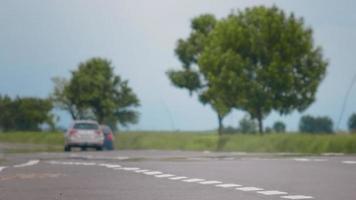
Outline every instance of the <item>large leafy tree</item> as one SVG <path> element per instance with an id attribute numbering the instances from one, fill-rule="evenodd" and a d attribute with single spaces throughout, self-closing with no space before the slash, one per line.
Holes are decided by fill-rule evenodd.
<path id="1" fill-rule="evenodd" d="M 326 72 L 327 63 L 322 55 L 321 48 L 314 45 L 312 29 L 305 25 L 303 18 L 296 18 L 293 13 L 288 14 L 274 6 L 269 8 L 263 6 L 259 6 L 236 12 L 232 12 L 229 16 L 217 22 L 204 41 L 204 49 L 200 52 L 197 62 L 201 73 L 208 83 L 221 91 L 225 91 L 223 96 L 229 96 L 235 107 L 247 111 L 253 119 L 257 119 L 260 133 L 263 133 L 263 119 L 272 111 L 276 111 L 283 115 L 289 113 L 294 110 L 303 111 L 314 102 L 317 89 Z"/>
<path id="2" fill-rule="evenodd" d="M 81 63 L 80 63 L 77 70 L 72 71 L 72 76 L 70 80 L 55 78 L 53 80 L 55 84 L 54 91 L 52 95 L 52 98 L 58 107 L 68 111 L 71 115 L 73 119 L 80 119 L 93 117 L 100 123 L 107 123 L 114 127 L 118 124 L 125 126 L 131 123 L 136 123 L 138 119 L 138 112 L 134 109 L 139 106 L 139 101 L 137 97 L 129 86 L 127 80 L 122 80 L 120 76 L 114 74 L 114 69 L 110 61 L 102 58 L 93 58 Z"/>
<path id="3" fill-rule="evenodd" d="M 229 105 L 224 93 L 220 91 L 220 89 L 211 85 L 208 80 L 200 70 L 200 68 L 197 63 L 201 54 L 207 43 L 207 37 L 214 28 L 217 21 L 213 15 L 207 14 L 196 17 L 192 20 L 191 25 L 192 30 L 188 38 L 184 39 L 179 39 L 175 51 L 175 53 L 182 64 L 182 68 L 179 70 L 171 70 L 166 73 L 174 86 L 188 90 L 190 94 L 196 93 L 203 104 L 209 104 L 217 114 L 218 122 L 218 131 L 221 135 L 223 128 L 223 119 L 231 110 L 231 106 Z"/>

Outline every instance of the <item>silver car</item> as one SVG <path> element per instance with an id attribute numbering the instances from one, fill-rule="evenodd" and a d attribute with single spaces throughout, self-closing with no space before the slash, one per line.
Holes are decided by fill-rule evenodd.
<path id="1" fill-rule="evenodd" d="M 97 150 L 101 151 L 103 148 L 104 139 L 104 135 L 99 125 L 96 121 L 84 120 L 77 120 L 79 121 L 74 121 L 68 130 L 65 134 L 65 146 L 64 150 L 67 151 L 71 151 L 72 146 L 73 147 L 77 147 L 82 148 L 80 149 L 84 151 L 88 148 L 94 148 Z"/>

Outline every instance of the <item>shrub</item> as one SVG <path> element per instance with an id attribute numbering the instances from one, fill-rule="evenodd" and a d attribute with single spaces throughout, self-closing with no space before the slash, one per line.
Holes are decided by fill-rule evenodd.
<path id="1" fill-rule="evenodd" d="M 275 122 L 273 126 L 273 130 L 277 133 L 282 133 L 286 132 L 286 126 L 283 122 L 279 121 Z"/>
<path id="2" fill-rule="evenodd" d="M 350 131 L 350 132 L 355 133 L 356 133 L 356 113 L 353 113 L 349 118 L 348 123 L 348 127 Z"/>
<path id="3" fill-rule="evenodd" d="M 300 120 L 299 127 L 300 132 L 309 133 L 333 133 L 333 121 L 328 117 L 315 117 L 308 115 L 304 116 L 302 116 Z"/>

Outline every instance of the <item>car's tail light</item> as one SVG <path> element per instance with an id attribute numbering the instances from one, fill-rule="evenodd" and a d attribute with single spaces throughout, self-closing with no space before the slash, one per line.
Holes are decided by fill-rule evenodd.
<path id="1" fill-rule="evenodd" d="M 99 136 L 103 135 L 101 134 L 103 133 L 99 130 L 95 131 L 95 133 Z"/>
<path id="2" fill-rule="evenodd" d="M 69 132 L 69 136 L 75 136 L 77 132 L 75 129 L 71 129 Z"/>

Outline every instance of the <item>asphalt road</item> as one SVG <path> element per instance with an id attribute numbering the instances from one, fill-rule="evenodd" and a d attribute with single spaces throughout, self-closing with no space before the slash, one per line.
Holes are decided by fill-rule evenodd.
<path id="1" fill-rule="evenodd" d="M 228 153 L 194 152 L 166 151 L 133 151 L 89 152 L 21 154 L 2 155 L 4 161 L 0 162 L 0 200 L 7 200 L 125 200 L 180 200 L 184 199 L 205 200 L 272 200 L 295 199 L 346 200 L 356 200 L 356 157 L 339 155 L 311 157 L 260 154 Z"/>

